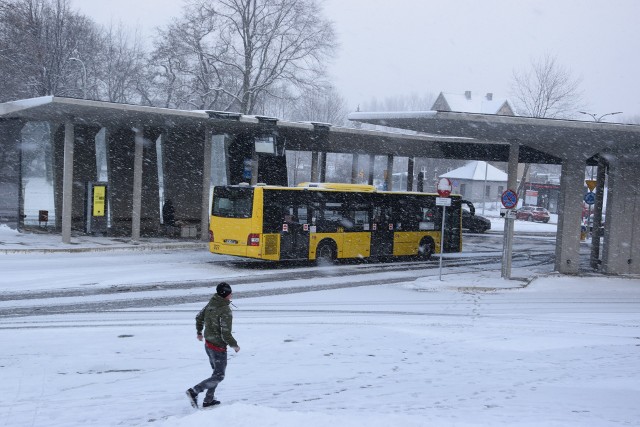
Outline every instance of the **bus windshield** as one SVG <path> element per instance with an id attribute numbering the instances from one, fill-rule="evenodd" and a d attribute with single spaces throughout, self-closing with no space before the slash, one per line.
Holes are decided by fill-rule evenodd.
<path id="1" fill-rule="evenodd" d="M 253 189 L 248 188 L 215 187 L 214 191 L 212 215 L 214 216 L 230 218 L 250 218 L 252 214 Z"/>

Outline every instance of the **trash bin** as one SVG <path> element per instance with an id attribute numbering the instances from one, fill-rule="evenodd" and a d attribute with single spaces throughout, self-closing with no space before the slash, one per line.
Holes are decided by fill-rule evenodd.
<path id="1" fill-rule="evenodd" d="M 585 241 L 587 237 L 587 226 L 585 225 L 581 225 L 580 239 L 581 241 Z"/>

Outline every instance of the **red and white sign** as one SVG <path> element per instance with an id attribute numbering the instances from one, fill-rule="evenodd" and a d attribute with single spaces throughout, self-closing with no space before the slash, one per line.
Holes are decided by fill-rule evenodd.
<path id="1" fill-rule="evenodd" d="M 288 232 L 288 224 L 283 224 L 282 227 L 282 231 L 284 232 Z"/>
<path id="2" fill-rule="evenodd" d="M 436 189 L 437 189 L 438 194 L 442 197 L 449 197 L 452 191 L 452 185 L 451 181 L 447 178 L 440 178 L 438 181 Z"/>

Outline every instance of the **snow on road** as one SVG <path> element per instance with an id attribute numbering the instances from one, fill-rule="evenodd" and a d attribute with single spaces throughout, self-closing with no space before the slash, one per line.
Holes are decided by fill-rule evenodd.
<path id="1" fill-rule="evenodd" d="M 557 276 L 544 266 L 513 269 L 513 277 L 531 278 L 531 282 L 502 280 L 497 270 L 455 274 L 409 277 L 398 283 L 235 299 L 234 333 L 243 350 L 230 354 L 227 377 L 218 390 L 221 407 L 199 412 L 191 409 L 183 392 L 211 373 L 201 343 L 195 339 L 194 316 L 209 297 L 205 289 L 170 292 L 201 295 L 201 302 L 168 306 L 20 317 L 0 317 L 0 426 L 183 426 L 204 425 L 325 427 L 332 424 L 346 426 L 611 426 L 636 425 L 640 419 L 640 277 L 582 277 Z M 109 287 L 124 283 L 133 285 L 183 279 L 197 280 L 228 275 L 281 274 L 279 270 L 268 271 L 234 268 L 223 262 L 211 262 L 210 253 L 187 250 L 170 253 L 127 251 L 112 253 L 54 254 L 0 254 L 0 297 L 19 292 Z M 291 281 L 277 281 L 245 286 L 280 288 L 291 287 Z M 307 281 L 308 285 L 343 280 L 330 270 L 328 276 Z M 387 272 L 365 276 L 373 282 L 386 281 Z M 64 301 L 81 303 L 94 297 L 78 295 Z M 302 282 L 313 267 L 296 269 Z M 50 298 L 52 305 L 62 299 Z"/>

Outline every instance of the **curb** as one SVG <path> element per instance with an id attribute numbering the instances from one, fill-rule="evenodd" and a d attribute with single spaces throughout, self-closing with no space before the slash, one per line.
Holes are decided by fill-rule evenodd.
<path id="1" fill-rule="evenodd" d="M 0 249 L 0 254 L 26 254 L 39 253 L 43 254 L 60 253 L 77 253 L 100 252 L 125 251 L 147 251 L 191 249 L 207 249 L 208 243 L 206 242 L 192 243 L 170 243 L 148 244 L 142 243 L 138 245 L 117 246 L 99 247 L 64 248 L 42 248 L 20 249 Z"/>

